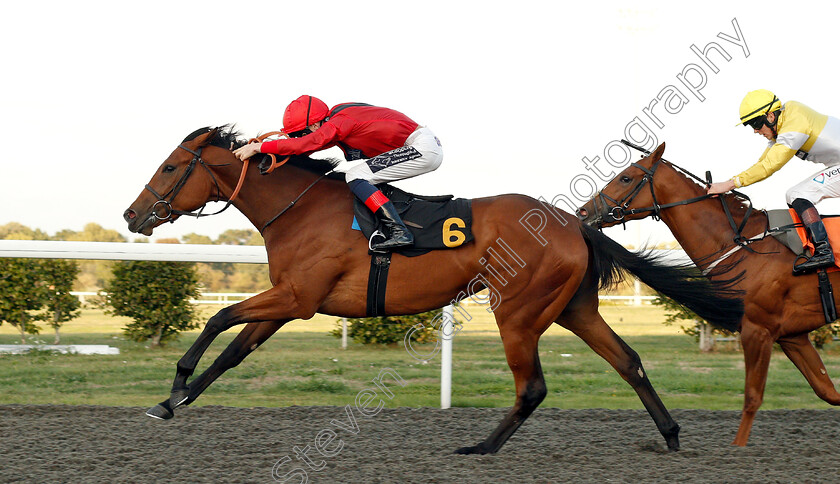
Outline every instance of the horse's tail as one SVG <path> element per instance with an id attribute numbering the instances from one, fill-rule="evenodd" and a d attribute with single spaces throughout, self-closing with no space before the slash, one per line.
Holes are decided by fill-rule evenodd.
<path id="1" fill-rule="evenodd" d="M 630 251 L 597 230 L 582 223 L 584 237 L 592 248 L 595 269 L 599 282 L 599 288 L 609 287 L 621 281 L 625 271 L 632 273 L 643 282 L 657 291 L 673 299 L 713 325 L 733 332 L 738 330 L 744 312 L 743 291 L 735 290 L 734 286 L 741 280 L 742 273 L 730 279 L 713 281 L 704 276 L 700 270 L 692 263 L 674 265 L 666 263 L 661 258 L 650 253 L 639 253 Z"/>

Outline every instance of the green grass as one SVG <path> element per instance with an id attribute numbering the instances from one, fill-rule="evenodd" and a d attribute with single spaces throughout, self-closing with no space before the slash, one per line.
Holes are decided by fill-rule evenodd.
<path id="1" fill-rule="evenodd" d="M 667 326 L 662 323 L 666 315 L 662 308 L 654 306 L 629 306 L 621 304 L 601 304 L 601 314 L 610 325 L 620 336 L 663 335 L 682 335 L 679 326 Z M 72 335 L 96 333 L 121 333 L 121 327 L 130 322 L 129 318 L 105 315 L 100 309 L 82 309 L 82 316 L 66 324 L 60 329 L 63 336 L 68 336 L 67 341 L 72 344 Z M 464 308 L 472 319 L 464 322 L 463 334 L 476 335 L 497 335 L 498 331 L 492 313 L 486 312 L 486 306 L 468 305 Z M 297 332 L 328 332 L 335 327 L 338 318 L 317 314 L 311 319 L 306 321 L 298 320 L 289 323 L 282 329 L 282 333 Z M 220 306 L 208 306 L 200 306 L 200 316 L 206 320 L 222 307 Z M 42 330 L 41 340 L 52 342 L 52 329 L 46 323 L 40 323 Z M 4 323 L 0 328 L 0 339 L 5 335 L 19 335 L 17 329 Z M 545 335 L 572 335 L 568 331 L 554 324 Z M 235 327 L 228 332 L 237 333 L 240 329 Z M 462 320 L 466 319 L 456 314 L 456 318 Z"/>
<path id="2" fill-rule="evenodd" d="M 287 326 L 238 366 L 224 374 L 194 405 L 264 406 L 313 405 L 345 405 L 353 402 L 359 390 L 373 387 L 372 381 L 384 367 L 394 368 L 409 384 L 393 390 L 396 396 L 388 406 L 439 406 L 440 356 L 425 364 L 412 358 L 402 347 L 366 347 L 354 344 L 342 351 L 339 340 L 325 334 L 334 324 L 334 318 L 321 316 Z M 122 321 L 88 310 L 83 318 L 65 326 L 63 344 L 107 344 L 120 348 L 121 355 L 62 355 L 44 351 L 23 355 L 0 355 L 0 403 L 48 403 L 150 406 L 167 397 L 177 361 L 198 334 L 192 331 L 163 349 L 150 350 L 143 344 L 127 341 L 118 333 Z M 679 329 L 655 323 L 663 318 L 658 308 L 607 307 L 604 316 L 640 355 L 651 380 L 667 407 L 740 410 L 743 397 L 743 354 L 725 349 L 711 354 L 701 354 L 692 338 L 679 334 Z M 541 339 L 540 354 L 549 393 L 542 406 L 565 408 L 641 409 L 639 398 L 611 367 L 578 339 L 560 328 L 552 329 Z M 491 315 L 481 316 L 477 310 L 454 342 L 453 406 L 507 407 L 513 403 L 513 380 Z M 763 408 L 829 408 L 827 404 L 818 399 L 793 365 L 777 349 L 773 355 Z M 834 345 L 821 353 L 830 375 L 840 375 L 840 348 Z M 203 358 L 199 371 L 209 365 L 236 333 L 222 334 Z M 19 342 L 13 327 L 0 326 L 0 344 Z M 39 338 L 48 342 L 53 338 L 48 332 Z"/>

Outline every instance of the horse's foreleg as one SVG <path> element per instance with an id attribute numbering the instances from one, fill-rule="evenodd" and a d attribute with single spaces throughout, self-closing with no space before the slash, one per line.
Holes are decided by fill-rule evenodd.
<path id="1" fill-rule="evenodd" d="M 738 431 L 731 445 L 746 446 L 757 411 L 763 402 L 763 398 L 771 355 L 773 341 L 770 335 L 765 329 L 749 323 L 745 317 L 742 327 L 741 338 L 744 354 L 746 374 L 743 411 Z"/>
<path id="2" fill-rule="evenodd" d="M 493 432 L 482 442 L 475 446 L 458 448 L 455 452 L 461 454 L 484 454 L 497 452 L 510 437 L 532 413 L 546 396 L 547 391 L 539 360 L 537 345 L 539 336 L 535 336 L 527 334 L 518 334 L 513 331 L 506 331 L 502 329 L 501 333 L 508 363 L 514 375 L 516 392 L 516 400 L 512 409 Z"/>
<path id="3" fill-rule="evenodd" d="M 255 350 L 288 321 L 275 321 L 277 322 L 248 323 L 237 336 L 210 366 L 198 376 L 190 382 L 188 398 L 180 405 L 188 405 L 197 399 L 200 394 L 214 381 L 226 371 L 236 366 L 243 361 L 245 357 Z M 148 416 L 161 419 L 173 418 L 174 414 L 169 398 L 145 412 Z"/>
<path id="4" fill-rule="evenodd" d="M 784 352 L 800 371 L 818 396 L 825 401 L 833 405 L 840 405 L 840 396 L 828 375 L 824 365 L 818 353 L 806 333 L 795 336 L 782 338 L 778 340 Z"/>
<path id="5" fill-rule="evenodd" d="M 650 382 L 637 353 L 631 348 L 610 328 L 597 311 L 578 311 L 565 312 L 557 323 L 573 332 L 585 342 L 599 355 L 606 360 L 637 393 L 644 406 L 652 418 L 670 450 L 679 450 L 679 426 L 669 413 Z"/>
<path id="6" fill-rule="evenodd" d="M 290 296 L 290 291 L 278 286 L 231 306 L 221 310 L 208 321 L 203 330 L 195 341 L 177 364 L 176 376 L 173 383 L 169 406 L 173 409 L 187 401 L 190 395 L 190 390 L 187 384 L 187 380 L 193 373 L 201 357 L 215 338 L 224 331 L 238 324 L 257 322 L 261 324 L 271 324 L 276 321 L 287 321 L 298 317 L 294 296 Z"/>
<path id="7" fill-rule="evenodd" d="M 214 381 L 226 371 L 239 365 L 245 358 L 259 347 L 289 320 L 282 321 L 256 322 L 247 324 L 240 333 L 205 371 L 191 381 L 189 385 L 190 392 L 188 399 L 183 403 L 187 405 L 191 403 Z"/>

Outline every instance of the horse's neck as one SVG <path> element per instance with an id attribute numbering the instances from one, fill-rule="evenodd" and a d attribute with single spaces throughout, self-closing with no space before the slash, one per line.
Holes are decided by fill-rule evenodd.
<path id="1" fill-rule="evenodd" d="M 304 219 L 311 214 L 312 210 L 303 210 L 296 205 L 303 205 L 315 199 L 320 203 L 330 203 L 328 194 L 338 191 L 335 183 L 326 179 L 318 181 L 320 175 L 292 166 L 285 166 L 268 175 L 261 175 L 255 167 L 249 167 L 241 190 L 233 204 L 261 233 L 268 222 L 282 212 L 286 210 L 276 223 L 287 227 L 291 224 L 308 223 Z M 224 179 L 229 194 L 235 188 L 240 172 L 230 171 Z M 295 202 L 295 209 L 289 206 Z M 269 227 L 275 225 L 274 221 Z"/>
<path id="2" fill-rule="evenodd" d="M 695 262 L 700 261 L 712 262 L 709 257 L 719 252 L 726 251 L 735 246 L 734 239 L 735 233 L 718 197 L 668 208 L 661 211 L 661 218 L 668 226 L 677 241 Z M 666 176 L 658 180 L 654 188 L 658 203 L 663 204 L 675 203 L 704 195 L 704 189 L 673 169 L 669 169 Z M 755 236 L 766 227 L 766 218 L 762 212 L 753 211 L 741 235 L 745 237 Z M 737 227 L 742 221 L 742 208 L 733 206 L 731 201 L 727 200 Z"/>

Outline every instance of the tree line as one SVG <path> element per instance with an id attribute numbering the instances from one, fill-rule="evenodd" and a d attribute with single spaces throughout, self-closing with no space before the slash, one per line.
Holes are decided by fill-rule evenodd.
<path id="1" fill-rule="evenodd" d="M 102 305 L 107 314 L 130 317 L 133 321 L 122 329 L 130 340 L 150 343 L 152 347 L 163 345 L 181 332 L 199 327 L 194 306 L 189 303 L 189 299 L 198 297 L 200 292 L 261 292 L 271 286 L 264 266 L 252 264 L 168 262 L 144 261 L 84 261 L 49 259 L 22 259 L 0 258 L 0 324 L 7 323 L 17 328 L 25 345 L 27 335 L 41 334 L 43 322 L 49 324 L 55 331 L 54 344 L 60 343 L 60 328 L 66 322 L 80 316 L 80 302 L 70 291 L 100 291 L 104 292 Z M 128 242 L 120 233 L 93 223 L 87 224 L 82 231 L 62 230 L 53 235 L 14 222 L 0 226 L 0 240 L 42 240 Z M 221 233 L 217 239 L 193 233 L 178 239 L 160 239 L 158 243 L 217 244 L 238 245 L 263 245 L 263 239 L 257 231 L 232 229 Z M 137 239 L 134 243 L 148 243 L 148 239 Z"/>
<path id="2" fill-rule="evenodd" d="M 79 315 L 80 301 L 70 294 L 72 285 L 79 271 L 78 265 L 73 261 L 54 259 L 22 259 L 0 258 L 0 324 L 6 322 L 17 328 L 20 333 L 22 342 L 26 344 L 26 335 L 39 334 L 42 328 L 38 323 L 45 322 L 53 328 L 55 333 L 55 344 L 60 343 L 60 329 L 63 324 Z"/>
<path id="3" fill-rule="evenodd" d="M 179 333 L 199 326 L 195 308 L 188 300 L 199 295 L 196 263 L 181 262 L 134 261 L 118 261 L 112 265 L 113 274 L 106 283 L 103 305 L 108 314 L 126 316 L 134 320 L 123 328 L 124 333 L 131 341 L 150 342 L 150 346 L 155 347 L 175 338 Z M 60 344 L 60 327 L 80 315 L 80 300 L 69 293 L 79 270 L 78 262 L 72 260 L 44 259 L 0 258 L 0 324 L 7 323 L 17 328 L 25 345 L 27 335 L 38 335 L 43 329 L 39 323 L 47 322 L 55 331 L 54 344 Z"/>
<path id="4" fill-rule="evenodd" d="M 253 264 L 166 262 L 148 261 L 83 261 L 48 259 L 0 259 L 0 325 L 5 322 L 19 329 L 24 344 L 27 334 L 39 334 L 42 329 L 38 322 L 48 321 L 56 333 L 55 344 L 60 343 L 60 325 L 79 316 L 79 300 L 70 294 L 71 290 L 103 291 L 101 305 L 107 314 L 130 317 L 132 321 L 123 328 L 123 333 L 131 340 L 149 343 L 151 347 L 161 346 L 182 332 L 200 327 L 195 308 L 188 300 L 199 297 L 199 291 L 259 292 L 270 287 L 265 267 Z M 350 336 L 361 344 L 395 344 L 402 341 L 408 329 L 432 318 L 434 312 L 398 317 L 351 319 Z M 31 229 L 16 222 L 0 226 L 0 239 L 128 242 L 121 234 L 92 223 L 79 232 L 65 230 L 51 236 L 37 229 Z M 232 230 L 224 231 L 217 239 L 193 233 L 179 239 L 161 239 L 158 243 L 219 244 L 238 245 L 264 245 L 263 238 L 254 230 Z M 415 339 L 420 343 L 434 341 L 431 329 L 415 333 Z"/>
<path id="5" fill-rule="evenodd" d="M 243 292 L 254 293 L 261 292 L 271 287 L 267 272 L 260 264 L 208 263 L 198 263 L 196 267 L 199 287 L 203 292 Z M 39 229 L 33 229 L 16 222 L 0 225 L 0 240 L 48 240 L 71 241 L 129 242 L 124 236 L 115 230 L 105 228 L 95 223 L 89 223 L 80 231 L 65 229 L 51 235 Z M 188 234 L 179 239 L 173 238 L 160 239 L 155 243 L 174 243 L 228 245 L 265 245 L 261 235 L 254 229 L 230 229 L 223 232 L 215 239 L 208 236 L 194 233 Z M 101 291 L 112 276 L 114 261 L 78 261 L 79 271 L 73 283 L 73 291 Z M 149 243 L 147 238 L 137 238 L 132 243 Z"/>
<path id="6" fill-rule="evenodd" d="M 255 264 L 124 261 L 89 261 L 13 259 L 0 259 L 0 324 L 6 322 L 18 328 L 24 343 L 27 334 L 38 334 L 43 328 L 38 324 L 45 322 L 54 328 L 56 345 L 60 340 L 60 326 L 79 315 L 79 300 L 68 293 L 72 290 L 106 292 L 104 305 L 108 313 L 134 319 L 123 329 L 126 336 L 135 341 L 149 341 L 154 348 L 176 337 L 179 332 L 199 327 L 194 308 L 187 300 L 198 297 L 199 292 L 259 292 L 270 288 L 266 268 Z M 53 235 L 14 222 L 0 226 L 0 239 L 15 240 L 56 240 L 112 242 L 129 242 L 120 233 L 93 223 L 87 224 L 82 231 L 62 230 Z M 363 318 L 350 320 L 350 337 L 363 344 L 392 344 L 403 337 L 405 328 L 416 325 L 418 318 L 424 321 L 428 314 L 392 318 Z M 180 238 L 159 239 L 156 243 L 173 243 L 235 245 L 265 245 L 258 231 L 248 229 L 229 229 L 213 239 L 208 236 L 192 233 Z M 655 304 L 664 306 L 668 312 L 667 325 L 679 321 L 692 321 L 681 329 L 696 338 L 705 330 L 711 335 L 713 331 L 694 314 L 660 294 Z M 816 342 L 820 347 L 838 333 L 838 328 L 832 324 L 819 333 Z M 632 283 L 628 281 L 617 293 L 626 292 Z M 432 340 L 432 334 L 422 334 L 423 342 Z M 136 239 L 134 243 L 148 243 L 148 239 Z M 642 292 L 650 294 L 651 290 L 646 285 Z M 337 329 L 332 335 L 341 336 Z"/>

